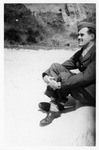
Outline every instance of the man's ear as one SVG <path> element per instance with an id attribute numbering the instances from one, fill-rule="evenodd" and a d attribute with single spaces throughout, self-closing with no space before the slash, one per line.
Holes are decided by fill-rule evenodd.
<path id="1" fill-rule="evenodd" d="M 93 34 L 91 34 L 92 39 L 94 40 L 95 39 L 95 35 Z"/>

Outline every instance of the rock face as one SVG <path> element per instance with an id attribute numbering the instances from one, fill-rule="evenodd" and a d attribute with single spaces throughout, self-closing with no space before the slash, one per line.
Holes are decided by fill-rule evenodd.
<path id="1" fill-rule="evenodd" d="M 90 4 L 92 3 L 63 3 L 55 4 L 51 3 L 49 4 L 26 4 L 26 5 L 31 11 L 40 12 L 40 11 L 43 12 L 53 12 L 58 13 L 58 12 L 62 13 L 62 15 L 64 19 L 65 23 L 66 22 L 68 21 L 69 23 L 79 21 L 84 19 L 89 18 L 94 16 L 95 18 L 96 8 L 96 4 L 94 3 Z"/>
<path id="2" fill-rule="evenodd" d="M 85 19 L 89 17 L 93 17 L 92 16 L 95 12 L 95 4 L 65 4 L 65 11 L 68 17 L 69 17 L 74 20 L 81 20 Z"/>

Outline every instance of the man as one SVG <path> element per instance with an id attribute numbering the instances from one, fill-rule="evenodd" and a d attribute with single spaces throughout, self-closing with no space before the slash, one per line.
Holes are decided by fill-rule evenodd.
<path id="1" fill-rule="evenodd" d="M 67 97 L 70 93 L 73 98 L 74 98 L 84 105 L 91 106 L 95 106 L 95 82 L 96 74 L 95 76 L 96 70 L 95 72 L 96 67 L 95 58 L 96 54 L 95 53 L 96 48 L 95 47 L 95 43 L 96 29 L 94 24 L 89 22 L 80 22 L 77 27 L 78 27 L 78 44 L 80 48 L 80 50 L 75 53 L 70 59 L 61 64 L 55 63 L 51 65 L 49 69 L 45 71 L 42 75 L 44 81 L 47 85 L 47 88 L 45 92 L 46 95 L 51 98 L 51 99 L 50 103 L 42 102 L 39 105 L 39 107 L 47 112 L 47 117 L 40 121 L 40 125 L 43 126 L 50 124 L 53 120 L 55 118 L 59 117 L 62 110 L 64 110 L 64 104 L 68 101 Z M 79 69 L 80 72 L 77 74 L 71 72 L 72 69 Z"/>

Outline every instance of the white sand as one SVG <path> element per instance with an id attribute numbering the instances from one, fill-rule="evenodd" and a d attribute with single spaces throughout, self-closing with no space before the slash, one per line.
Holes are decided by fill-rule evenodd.
<path id="1" fill-rule="evenodd" d="M 4 72 L 5 70 L 4 77 L 4 88 L 5 86 L 4 93 L 5 96 L 4 101 L 4 139 L 5 137 L 4 145 L 7 146 L 61 146 L 84 145 L 93 145 L 93 141 L 90 141 L 94 137 L 87 139 L 94 134 L 89 132 L 93 126 L 94 122 L 94 116 L 93 118 L 94 108 L 89 107 L 81 108 L 75 111 L 63 114 L 58 118 L 54 120 L 51 124 L 45 127 L 40 127 L 39 124 L 40 120 L 44 118 L 46 115 L 38 110 L 38 103 L 42 101 L 50 101 L 44 94 L 46 86 L 42 79 L 42 72 L 46 70 L 53 62 L 57 62 L 62 63 L 76 52 L 71 51 L 61 50 L 53 50 L 48 51 L 40 50 L 39 51 L 25 50 L 5 49 L 5 63 Z M 86 139 L 90 140 L 86 142 Z"/>

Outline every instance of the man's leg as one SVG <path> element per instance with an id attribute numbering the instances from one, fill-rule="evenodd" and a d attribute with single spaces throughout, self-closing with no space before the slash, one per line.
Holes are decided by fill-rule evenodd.
<path id="1" fill-rule="evenodd" d="M 48 87 L 47 88 L 45 92 L 46 95 L 50 97 L 53 97 L 61 101 L 62 100 L 66 100 L 67 102 L 67 98 L 66 97 L 69 93 L 69 91 L 65 90 L 67 91 L 63 92 L 63 89 L 58 89 L 54 90 Z M 53 63 L 49 69 L 49 76 L 50 76 L 54 77 L 56 81 L 59 81 L 59 76 L 61 72 L 67 72 L 72 73 L 65 68 L 65 67 L 60 64 L 56 63 Z"/>
<path id="2" fill-rule="evenodd" d="M 54 63 L 50 66 L 49 71 L 49 75 L 55 78 L 57 82 L 58 77 L 61 72 L 69 72 L 68 69 L 65 68 L 65 67 L 58 63 Z"/>
<path id="3" fill-rule="evenodd" d="M 60 116 L 60 110 L 64 110 L 64 106 L 59 103 L 63 101 L 65 101 L 66 103 L 67 99 L 66 96 L 68 95 L 68 91 L 65 91 L 65 95 L 64 92 L 63 93 L 61 89 L 58 89 L 54 90 L 48 86 L 47 87 L 47 88 L 45 92 L 45 96 L 46 95 L 51 98 L 50 106 L 49 111 L 47 115 L 44 119 L 40 121 L 40 126 L 44 126 L 50 124 L 53 120 L 54 119 Z M 49 69 L 49 74 L 47 75 L 54 77 L 56 81 L 58 81 L 58 77 L 61 72 L 67 72 L 68 70 L 60 64 L 54 63 L 54 65 L 53 63 Z M 45 107 L 47 106 L 49 105 L 45 105 Z M 43 105 L 44 107 L 44 102 Z"/>
<path id="4" fill-rule="evenodd" d="M 58 105 L 61 103 L 62 104 L 67 102 L 68 101 L 67 97 L 70 92 L 71 91 L 67 91 L 67 89 L 58 89 L 54 90 L 49 86 L 47 86 L 47 88 L 45 92 L 45 96 L 46 95 L 51 98 L 51 102 L 54 102 L 54 104 L 57 104 L 59 109 L 59 110 L 63 110 L 64 108 L 64 106 Z M 47 75 L 54 77 L 56 81 L 59 81 L 59 76 L 61 72 L 67 72 L 72 73 L 70 72 L 64 67 L 60 64 L 56 63 L 53 63 L 49 69 L 48 73 L 49 71 L 49 74 Z M 41 102 L 39 105 L 40 108 L 45 110 L 49 110 L 48 107 L 50 105 L 45 102 L 45 105 L 44 102 Z"/>
<path id="5" fill-rule="evenodd" d="M 50 102 L 49 103 L 47 102 L 40 102 L 39 104 L 39 108 L 44 111 L 47 112 L 50 110 L 51 106 L 52 105 L 53 105 L 53 109 L 55 112 L 56 109 L 60 111 L 63 111 L 64 110 L 64 106 L 60 103 L 62 101 L 58 100 L 61 98 L 59 94 L 59 91 L 58 93 L 56 89 L 55 91 L 49 86 L 47 86 L 47 90 L 45 91 L 45 95 L 46 95 L 50 98 Z M 66 102 L 66 98 L 62 99 Z"/>
<path id="6" fill-rule="evenodd" d="M 63 110 L 65 108 L 62 106 L 58 104 L 62 103 L 60 104 L 65 103 L 66 103 L 68 99 L 67 98 L 67 97 L 69 93 L 69 91 L 65 90 L 63 93 L 63 89 L 58 89 L 54 90 L 49 86 L 47 86 L 47 88 L 45 92 L 45 96 L 46 95 L 51 98 L 51 105 L 53 101 L 54 104 L 57 104 L 59 108 L 59 110 Z M 59 80 L 58 76 L 59 76 L 61 72 L 69 72 L 70 73 L 67 69 L 60 64 L 56 63 L 53 63 L 49 69 L 49 74 L 47 75 L 54 77 L 56 81 L 59 81 L 58 78 Z M 39 106 L 41 109 L 48 110 L 49 106 L 48 108 L 49 104 L 48 105 L 45 101 L 45 105 L 44 102 L 41 102 L 39 105 Z"/>

